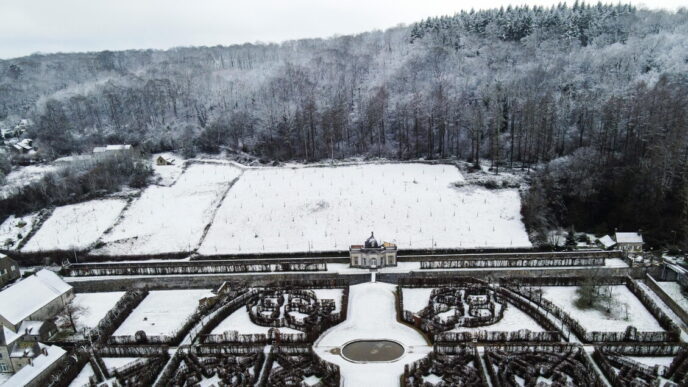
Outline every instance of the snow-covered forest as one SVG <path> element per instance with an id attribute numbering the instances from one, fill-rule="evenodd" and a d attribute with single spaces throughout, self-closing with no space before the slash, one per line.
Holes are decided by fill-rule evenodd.
<path id="1" fill-rule="evenodd" d="M 688 10 L 675 12 L 640 10 L 628 5 L 575 5 L 550 8 L 524 7 L 462 13 L 395 28 L 356 35 L 265 44 L 70 54 L 34 55 L 0 62 L 0 119 L 33 118 L 32 134 L 41 150 L 51 157 L 90 150 L 94 144 L 130 142 L 150 151 L 182 150 L 187 156 L 226 148 L 246 151 L 269 160 L 314 160 L 360 156 L 412 159 L 456 158 L 472 161 L 485 157 L 498 166 L 536 168 L 531 189 L 523 201 L 526 224 L 533 229 L 560 225 L 600 231 L 643 228 L 649 242 L 686 246 L 688 205 Z"/>

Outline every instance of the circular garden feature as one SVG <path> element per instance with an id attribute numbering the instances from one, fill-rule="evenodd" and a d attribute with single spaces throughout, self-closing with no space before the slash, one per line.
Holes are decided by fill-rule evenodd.
<path id="1" fill-rule="evenodd" d="M 388 362 L 393 361 L 401 357 L 404 353 L 404 347 L 400 344 L 394 341 L 388 340 L 357 340 L 348 343 L 343 346 L 341 353 L 345 359 L 354 362 Z"/>

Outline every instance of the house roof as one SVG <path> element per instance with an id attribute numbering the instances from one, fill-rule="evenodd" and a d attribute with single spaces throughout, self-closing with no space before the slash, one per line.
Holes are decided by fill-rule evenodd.
<path id="1" fill-rule="evenodd" d="M 41 375 L 52 365 L 59 360 L 66 354 L 65 349 L 52 345 L 43 347 L 46 351 L 47 355 L 42 354 L 33 359 L 31 364 L 25 366 L 16 373 L 9 379 L 6 382 L 8 386 L 22 386 L 27 384 Z"/>
<path id="2" fill-rule="evenodd" d="M 616 232 L 615 236 L 617 244 L 618 243 L 644 243 L 643 240 L 642 235 L 638 233 L 634 232 Z"/>
<path id="3" fill-rule="evenodd" d="M 13 332 L 7 328 L 6 327 L 2 327 L 0 331 L 0 345 L 7 346 L 9 346 L 20 338 L 22 336 L 18 334 Z"/>
<path id="4" fill-rule="evenodd" d="M 44 306 L 73 288 L 65 282 L 55 273 L 46 269 L 43 269 L 37 273 L 0 292 L 0 314 L 13 325 L 17 325 Z"/>
<path id="5" fill-rule="evenodd" d="M 26 320 L 21 323 L 21 324 L 18 330 L 18 334 L 26 334 L 35 335 L 39 333 L 41 326 L 45 323 L 44 321 Z"/>
<path id="6" fill-rule="evenodd" d="M 615 245 L 617 243 L 608 235 L 606 235 L 602 237 L 597 239 L 605 248 L 609 248 Z"/>

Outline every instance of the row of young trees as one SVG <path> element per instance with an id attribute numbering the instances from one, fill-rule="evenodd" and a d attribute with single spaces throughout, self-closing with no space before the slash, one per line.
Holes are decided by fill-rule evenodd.
<path id="1" fill-rule="evenodd" d="M 0 119 L 32 116 L 36 124 L 32 134 L 41 148 L 57 155 L 89 150 L 95 143 L 120 142 L 139 144 L 152 151 L 182 149 L 188 156 L 198 151 L 215 152 L 226 147 L 277 160 L 314 160 L 364 155 L 404 159 L 453 157 L 474 161 L 488 157 L 495 166 L 529 167 L 547 165 L 539 171 L 524 210 L 528 224 L 536 231 L 554 223 L 608 229 L 615 227 L 652 229 L 653 234 L 680 223 L 685 176 L 685 87 L 688 70 L 688 12 L 640 11 L 630 5 L 575 4 L 571 7 L 534 8 L 522 7 L 462 13 L 449 17 L 429 19 L 410 26 L 349 36 L 268 44 L 75 54 L 37 55 L 0 62 Z"/>

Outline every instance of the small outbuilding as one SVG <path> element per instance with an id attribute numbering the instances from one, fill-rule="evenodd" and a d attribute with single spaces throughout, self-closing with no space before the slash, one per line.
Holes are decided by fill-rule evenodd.
<path id="1" fill-rule="evenodd" d="M 15 280 L 20 277 L 20 272 L 17 263 L 12 259 L 4 254 L 0 254 L 0 288 L 7 284 Z"/>
<path id="2" fill-rule="evenodd" d="M 379 268 L 389 266 L 397 266 L 397 247 L 394 243 L 384 242 L 380 245 L 375 238 L 373 233 L 371 231 L 371 235 L 364 243 L 364 245 L 350 245 L 350 267 L 371 268 Z"/>
<path id="3" fill-rule="evenodd" d="M 174 165 L 174 160 L 170 158 L 164 157 L 161 155 L 156 158 L 156 165 L 161 166 L 167 166 Z"/>
<path id="4" fill-rule="evenodd" d="M 599 246 L 606 250 L 608 250 L 612 248 L 616 245 L 616 243 L 612 238 L 611 236 L 607 235 L 597 239 L 596 241 Z"/>

